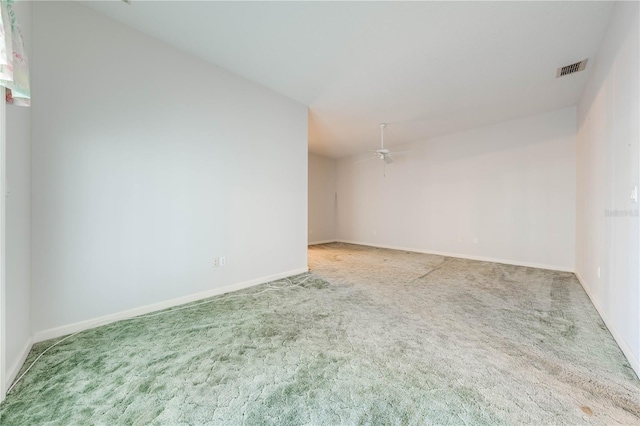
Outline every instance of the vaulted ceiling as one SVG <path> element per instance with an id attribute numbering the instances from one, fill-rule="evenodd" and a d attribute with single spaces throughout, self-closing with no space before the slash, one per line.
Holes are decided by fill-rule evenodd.
<path id="1" fill-rule="evenodd" d="M 414 141 L 545 111 L 576 105 L 591 67 L 583 72 L 556 79 L 556 68 L 595 56 L 612 10 L 612 2 L 271 2 L 134 1 L 130 6 L 121 2 L 86 2 L 90 7 L 123 23 L 309 106 L 309 150 L 316 154 L 338 157 L 376 148 L 379 140 L 378 122 L 389 122 L 386 140 L 390 144 Z M 179 73 L 174 84 L 179 86 Z"/>

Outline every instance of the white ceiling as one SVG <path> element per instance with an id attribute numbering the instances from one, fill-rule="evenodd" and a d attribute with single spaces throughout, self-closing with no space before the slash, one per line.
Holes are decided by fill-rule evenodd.
<path id="1" fill-rule="evenodd" d="M 334 158 L 376 148 L 379 140 L 378 122 L 389 122 L 387 138 L 390 144 L 414 141 L 500 121 L 577 104 L 589 71 L 556 79 L 556 68 L 587 58 L 592 59 L 598 48 L 612 9 L 611 2 L 271 2 L 134 1 L 132 5 L 116 2 L 90 2 L 90 7 L 152 36 L 272 89 L 309 106 L 309 147 L 311 152 Z"/>

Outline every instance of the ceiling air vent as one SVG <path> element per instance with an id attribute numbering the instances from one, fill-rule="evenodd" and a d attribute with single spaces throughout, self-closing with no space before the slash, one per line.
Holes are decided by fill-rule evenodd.
<path id="1" fill-rule="evenodd" d="M 582 71 L 585 69 L 588 59 L 586 59 L 579 62 L 562 67 L 558 68 L 557 71 L 556 78 Z"/>

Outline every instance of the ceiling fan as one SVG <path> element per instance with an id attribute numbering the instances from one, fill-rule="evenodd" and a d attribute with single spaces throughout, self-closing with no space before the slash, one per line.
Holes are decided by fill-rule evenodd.
<path id="1" fill-rule="evenodd" d="M 397 152 L 392 152 L 388 149 L 384 147 L 384 130 L 388 124 L 384 123 L 380 123 L 379 126 L 381 130 L 381 148 L 374 151 L 368 151 L 374 153 L 374 155 L 364 159 L 356 162 L 356 164 L 358 163 L 377 158 L 378 159 L 383 160 L 384 168 L 384 173 L 386 177 L 386 164 L 390 164 L 394 162 L 392 154 L 402 154 L 407 151 Z"/>

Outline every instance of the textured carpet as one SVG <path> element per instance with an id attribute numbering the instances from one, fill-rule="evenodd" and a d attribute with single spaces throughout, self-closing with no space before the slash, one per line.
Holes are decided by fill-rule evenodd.
<path id="1" fill-rule="evenodd" d="M 49 350 L 9 394 L 0 408 L 1 425 L 76 424 L 135 425 L 266 424 L 290 425 L 305 424 L 640 424 L 640 384 L 573 274 L 340 244 L 311 247 L 309 262 L 313 273 L 209 299 L 207 303 L 163 314 L 119 322 L 81 333 Z M 25 366 L 53 343 L 44 342 L 34 346 Z"/>

